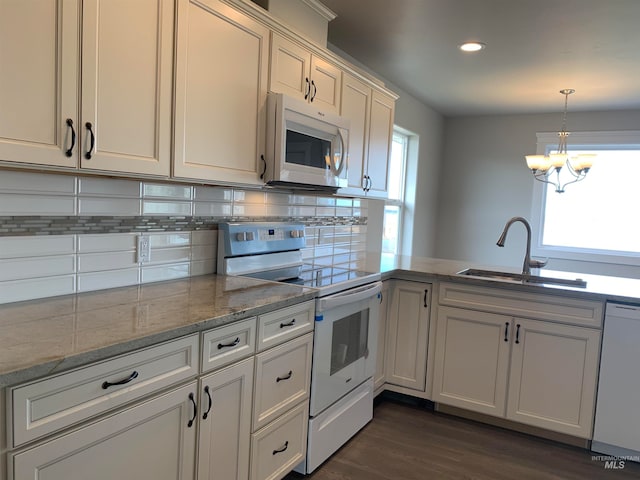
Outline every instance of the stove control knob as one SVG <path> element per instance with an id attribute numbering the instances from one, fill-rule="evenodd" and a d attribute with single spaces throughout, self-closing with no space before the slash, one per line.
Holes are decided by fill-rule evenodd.
<path id="1" fill-rule="evenodd" d="M 302 238 L 306 235 L 305 234 L 304 230 L 298 230 L 298 235 L 301 239 Z"/>
<path id="2" fill-rule="evenodd" d="M 300 238 L 304 237 L 304 230 L 291 230 L 290 232 L 290 236 L 293 238 Z"/>
<path id="3" fill-rule="evenodd" d="M 236 235 L 236 240 L 240 242 L 245 241 L 246 239 L 246 232 L 238 232 Z"/>
<path id="4" fill-rule="evenodd" d="M 255 237 L 254 236 L 254 232 L 248 231 L 250 232 L 246 232 L 246 237 L 245 237 L 247 241 L 253 241 Z"/>

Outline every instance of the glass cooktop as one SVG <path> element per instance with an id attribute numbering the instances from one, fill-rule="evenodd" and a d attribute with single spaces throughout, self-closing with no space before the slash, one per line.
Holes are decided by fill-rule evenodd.
<path id="1" fill-rule="evenodd" d="M 380 280 L 380 274 L 337 267 L 314 267 L 304 266 L 298 278 L 290 280 L 288 282 L 321 289 L 323 295 L 340 291 Z"/>

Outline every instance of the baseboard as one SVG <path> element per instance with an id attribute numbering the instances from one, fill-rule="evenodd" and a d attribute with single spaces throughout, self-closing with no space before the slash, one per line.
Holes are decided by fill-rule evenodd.
<path id="1" fill-rule="evenodd" d="M 439 403 L 435 405 L 435 411 L 442 413 L 451 415 L 511 430 L 530 435 L 581 448 L 590 449 L 591 445 L 591 440 L 551 431 L 542 428 L 526 425 L 508 420 L 474 412 L 459 408 L 445 405 Z"/>

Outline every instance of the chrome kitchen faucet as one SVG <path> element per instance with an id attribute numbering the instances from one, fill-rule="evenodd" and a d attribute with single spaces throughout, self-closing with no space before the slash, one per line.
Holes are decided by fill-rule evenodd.
<path id="1" fill-rule="evenodd" d="M 527 242 L 525 255 L 523 265 L 522 274 L 528 276 L 531 274 L 531 268 L 541 268 L 546 266 L 548 260 L 540 261 L 531 259 L 531 238 L 532 234 L 529 222 L 524 217 L 513 217 L 506 223 L 501 235 L 496 244 L 500 247 L 504 247 L 507 233 L 512 224 L 516 222 L 521 222 L 526 227 L 527 233 Z"/>

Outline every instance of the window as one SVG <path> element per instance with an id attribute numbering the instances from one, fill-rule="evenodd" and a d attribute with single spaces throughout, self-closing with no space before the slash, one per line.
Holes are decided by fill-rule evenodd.
<path id="1" fill-rule="evenodd" d="M 582 260 L 615 264 L 640 265 L 640 223 L 635 218 L 635 211 L 640 202 L 640 192 L 636 182 L 640 175 L 640 132 L 623 132 L 607 134 L 596 132 L 591 140 L 588 133 L 572 134 L 571 139 L 578 136 L 583 140 L 580 145 L 570 149 L 570 153 L 594 153 L 598 155 L 590 172 L 583 181 L 568 186 L 564 193 L 559 194 L 544 184 L 536 185 L 533 221 L 538 224 L 539 237 L 534 255 L 569 260 Z M 547 145 L 545 151 L 551 151 L 555 145 Z"/>
<path id="2" fill-rule="evenodd" d="M 405 173 L 407 160 L 409 136 L 394 129 L 388 173 L 388 198 L 385 203 L 383 226 L 383 231 L 382 252 L 386 254 L 399 254 L 401 238 L 405 180 Z"/>

